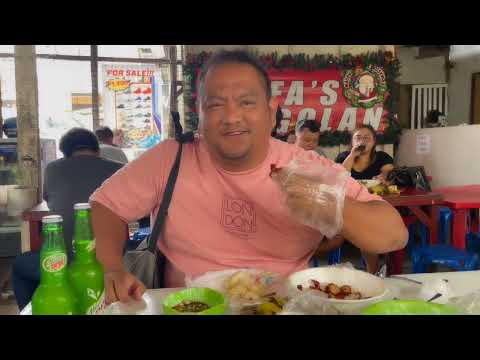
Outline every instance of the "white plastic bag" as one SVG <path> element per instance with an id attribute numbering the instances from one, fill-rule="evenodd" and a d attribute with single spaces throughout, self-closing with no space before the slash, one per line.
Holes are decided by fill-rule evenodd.
<path id="1" fill-rule="evenodd" d="M 441 294 L 441 296 L 431 302 L 442 304 L 446 304 L 450 298 L 454 296 L 452 289 L 448 282 L 442 279 L 436 279 L 432 280 L 424 281 L 421 288 L 419 292 L 419 299 L 426 301 L 431 299 L 438 294 Z"/>
<path id="2" fill-rule="evenodd" d="M 329 238 L 332 238 L 340 232 L 343 226 L 343 212 L 346 184 L 349 174 L 345 169 L 335 166 L 326 166 L 314 160 L 301 156 L 291 161 L 287 166 L 279 169 L 272 166 L 272 178 L 280 187 L 285 196 L 285 202 L 290 211 L 291 216 L 298 221 L 319 231 Z"/>
<path id="3" fill-rule="evenodd" d="M 480 289 L 474 292 L 463 296 L 457 297 L 451 297 L 446 304 L 454 307 L 460 310 L 463 314 L 474 315 L 480 315 Z"/>
<path id="4" fill-rule="evenodd" d="M 297 296 L 291 299 L 284 305 L 283 310 L 279 315 L 340 315 L 341 311 L 331 304 L 327 303 L 321 300 L 326 296 L 320 292 L 312 290 L 308 290 Z"/>

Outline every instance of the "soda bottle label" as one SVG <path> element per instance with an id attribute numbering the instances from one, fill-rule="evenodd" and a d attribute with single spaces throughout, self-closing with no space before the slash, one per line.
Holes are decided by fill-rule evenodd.
<path id="1" fill-rule="evenodd" d="M 91 306 L 87 308 L 86 313 L 86 315 L 96 315 L 100 313 L 105 307 L 105 293 L 103 289 L 100 294 L 95 294 L 95 291 L 89 288 L 87 290 L 88 295 L 96 300 Z"/>
<path id="2" fill-rule="evenodd" d="M 74 242 L 75 253 L 88 254 L 94 252 L 96 248 L 95 240 L 86 240 L 78 241 L 79 240 L 75 241 Z"/>
<path id="3" fill-rule="evenodd" d="M 42 263 L 42 266 L 44 270 L 51 273 L 52 272 L 56 272 L 61 270 L 66 266 L 67 258 L 66 254 L 64 253 L 55 253 L 45 257 Z"/>

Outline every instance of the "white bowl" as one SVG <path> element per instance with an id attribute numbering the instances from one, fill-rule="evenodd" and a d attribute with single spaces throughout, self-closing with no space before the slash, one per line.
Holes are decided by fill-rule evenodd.
<path id="1" fill-rule="evenodd" d="M 324 302 L 330 304 L 340 311 L 346 313 L 354 313 L 374 303 L 384 300 L 388 295 L 389 291 L 383 279 L 366 272 L 345 267 L 333 266 L 306 269 L 293 274 L 287 279 L 287 290 L 290 297 L 294 297 L 302 294 L 311 285 L 310 280 L 313 279 L 323 284 L 333 283 L 339 286 L 347 285 L 351 286 L 353 290 L 361 293 L 362 297 L 368 297 L 368 299 L 350 300 L 344 300 L 332 298 L 324 298 L 318 297 L 318 301 Z M 302 285 L 304 291 L 300 291 L 297 286 Z"/>

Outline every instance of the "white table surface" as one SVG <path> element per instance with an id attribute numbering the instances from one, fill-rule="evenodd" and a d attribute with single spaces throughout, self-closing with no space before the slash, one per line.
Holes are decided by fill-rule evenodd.
<path id="1" fill-rule="evenodd" d="M 475 271 L 454 272 L 436 273 L 414 274 L 402 274 L 400 277 L 408 278 L 422 283 L 439 279 L 444 279 L 448 281 L 452 296 L 463 296 L 476 291 L 480 290 L 480 270 Z M 170 293 L 180 290 L 179 288 L 162 289 L 147 290 L 143 296 L 142 301 L 135 302 L 128 304 L 116 303 L 112 304 L 105 309 L 104 314 L 109 315 L 160 315 L 163 313 L 162 308 L 162 300 Z M 393 292 L 395 297 L 402 299 L 406 299 L 419 298 L 419 291 L 422 286 L 412 282 L 395 278 L 386 278 L 387 287 Z M 21 315 L 31 315 L 31 305 L 29 304 L 21 313 Z"/>

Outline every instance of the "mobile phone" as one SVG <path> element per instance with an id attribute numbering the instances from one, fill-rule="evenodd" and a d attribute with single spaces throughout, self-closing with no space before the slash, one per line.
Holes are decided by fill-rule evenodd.
<path id="1" fill-rule="evenodd" d="M 358 146 L 357 145 L 356 150 L 363 152 L 364 150 L 365 152 L 366 146 L 365 144 L 362 144 Z"/>

